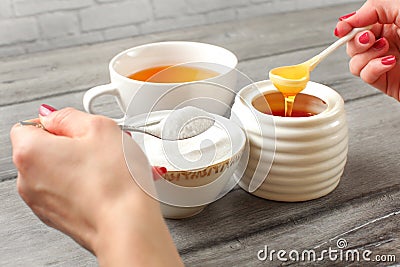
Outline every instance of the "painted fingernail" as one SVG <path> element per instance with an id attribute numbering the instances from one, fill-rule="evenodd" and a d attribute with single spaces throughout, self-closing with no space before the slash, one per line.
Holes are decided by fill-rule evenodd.
<path id="1" fill-rule="evenodd" d="M 167 173 L 167 171 L 166 167 L 161 167 L 157 166 L 155 167 L 157 171 L 160 175 L 163 175 Z"/>
<path id="2" fill-rule="evenodd" d="M 127 131 L 124 131 L 125 133 L 131 137 L 132 137 L 132 136 L 131 132 Z"/>
<path id="3" fill-rule="evenodd" d="M 338 37 L 339 37 L 338 30 L 336 27 L 334 30 L 334 35 Z"/>
<path id="4" fill-rule="evenodd" d="M 385 47 L 386 43 L 385 39 L 383 38 L 378 39 L 374 44 L 373 47 L 374 49 L 379 50 Z"/>
<path id="5" fill-rule="evenodd" d="M 366 32 L 359 37 L 359 42 L 362 44 L 368 44 L 370 39 L 369 37 L 369 33 L 367 32 Z"/>
<path id="6" fill-rule="evenodd" d="M 384 65 L 391 65 L 395 63 L 396 63 L 396 57 L 392 55 L 388 56 L 387 56 L 381 59 L 381 63 Z"/>
<path id="7" fill-rule="evenodd" d="M 153 177 L 154 181 L 156 181 L 162 178 L 163 175 L 167 173 L 167 169 L 164 167 L 157 166 L 153 166 L 152 169 L 153 173 Z"/>
<path id="8" fill-rule="evenodd" d="M 340 21 L 342 21 L 356 14 L 356 12 L 352 12 L 350 13 L 340 17 L 339 20 Z"/>
<path id="9" fill-rule="evenodd" d="M 51 106 L 46 104 L 42 104 L 39 108 L 39 114 L 42 116 L 47 116 L 53 112 L 57 110 L 56 108 L 55 110 L 55 108 Z"/>

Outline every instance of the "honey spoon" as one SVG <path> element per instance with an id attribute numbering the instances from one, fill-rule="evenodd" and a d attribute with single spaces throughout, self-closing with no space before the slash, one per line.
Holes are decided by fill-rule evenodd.
<path id="1" fill-rule="evenodd" d="M 269 73 L 269 77 L 272 82 L 282 94 L 291 95 L 295 95 L 301 91 L 305 88 L 310 77 L 310 72 L 324 59 L 330 54 L 336 50 L 336 49 L 350 40 L 359 32 L 371 29 L 372 25 L 360 28 L 355 28 L 345 36 L 339 39 L 317 55 L 310 59 L 300 64 L 296 65 L 288 66 L 284 66 L 272 69 Z"/>

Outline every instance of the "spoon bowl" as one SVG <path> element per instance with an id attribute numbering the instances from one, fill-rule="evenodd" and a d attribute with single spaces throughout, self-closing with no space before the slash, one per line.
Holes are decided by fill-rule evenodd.
<path id="1" fill-rule="evenodd" d="M 287 95 L 296 94 L 303 90 L 306 86 L 310 78 L 309 68 L 308 64 L 303 63 L 298 65 L 288 66 L 284 66 L 272 69 L 269 73 L 269 77 L 272 82 L 282 94 Z"/>
<path id="2" fill-rule="evenodd" d="M 183 125 L 178 129 L 172 133 L 167 133 L 163 132 L 163 128 L 166 120 L 164 119 L 144 125 L 138 126 L 123 124 L 119 124 L 120 129 L 126 131 L 138 132 L 150 135 L 159 139 L 167 140 L 172 141 L 182 140 L 194 137 L 204 132 L 210 128 L 215 122 L 214 118 L 206 117 L 196 117 L 190 120 L 189 120 Z M 183 132 L 187 128 L 196 128 L 196 130 L 189 131 Z M 195 126 L 199 121 L 203 127 L 199 128 Z"/>
<path id="3" fill-rule="evenodd" d="M 284 66 L 276 68 L 270 70 L 269 75 L 270 79 L 277 89 L 281 92 L 286 96 L 294 96 L 305 88 L 310 78 L 310 73 L 323 59 L 336 50 L 336 49 L 350 40 L 359 32 L 371 29 L 372 25 L 360 28 L 355 28 L 349 33 L 332 44 L 327 48 L 317 55 L 310 59 L 300 64 L 296 65 L 288 66 Z"/>
<path id="4" fill-rule="evenodd" d="M 206 131 L 214 124 L 215 120 L 213 115 L 201 109 L 192 106 L 188 106 L 183 108 L 171 111 L 167 116 L 157 121 L 138 126 L 127 124 L 119 124 L 122 130 L 146 133 L 160 139 L 172 141 L 182 140 L 196 136 Z"/>

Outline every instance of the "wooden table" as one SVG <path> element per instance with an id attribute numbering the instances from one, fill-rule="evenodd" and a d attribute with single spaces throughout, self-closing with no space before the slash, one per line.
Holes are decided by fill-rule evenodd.
<path id="1" fill-rule="evenodd" d="M 396 255 L 398 264 L 400 260 L 400 103 L 380 93 L 349 73 L 347 56 L 344 47 L 319 65 L 312 75 L 312 80 L 328 85 L 338 91 L 344 97 L 349 127 L 349 144 L 348 161 L 339 186 L 334 192 L 320 199 L 299 203 L 281 203 L 258 198 L 236 188 L 223 198 L 208 206 L 200 215 L 184 220 L 166 220 L 178 248 L 187 266 L 257 266 L 280 265 L 280 261 L 270 262 L 257 260 L 257 253 L 267 245 L 269 249 L 297 250 L 314 249 L 319 252 L 330 247 L 336 250 L 337 240 L 343 238 L 348 242 L 347 249 L 371 250 L 374 255 Z M 42 224 L 18 196 L 15 185 L 16 171 L 12 163 L 9 129 L 16 121 L 36 117 L 40 103 L 46 103 L 59 108 L 69 106 L 82 109 L 82 95 L 89 88 L 109 81 L 108 62 L 116 53 L 130 47 L 155 41 L 174 40 L 191 40 L 212 43 L 226 47 L 238 55 L 240 61 L 239 69 L 255 81 L 265 79 L 269 68 L 300 62 L 313 56 L 335 40 L 332 33 L 338 17 L 356 9 L 360 5 L 349 4 L 341 6 L 267 16 L 252 19 L 155 34 L 93 45 L 58 50 L 3 59 L 0 66 L 0 227 L 0 266 L 96 266 L 96 259 L 66 236 Z M 110 117 L 120 115 L 116 106 L 111 98 L 105 98 L 95 107 Z M 329 265 L 333 263 L 327 258 L 313 265 Z M 346 265 L 352 262 L 335 262 L 339 265 Z M 392 263 L 379 263 L 386 266 Z"/>

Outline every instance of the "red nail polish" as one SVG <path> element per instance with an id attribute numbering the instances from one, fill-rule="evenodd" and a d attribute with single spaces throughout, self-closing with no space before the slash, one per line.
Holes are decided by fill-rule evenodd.
<path id="1" fill-rule="evenodd" d="M 57 110 L 56 108 L 55 110 L 55 108 L 51 106 L 46 104 L 42 104 L 39 108 L 39 114 L 42 116 L 47 116 L 53 112 Z"/>
<path id="2" fill-rule="evenodd" d="M 362 44 L 368 44 L 370 39 L 369 38 L 369 34 L 370 33 L 366 32 L 359 37 L 359 42 Z"/>
<path id="3" fill-rule="evenodd" d="M 352 12 L 350 13 L 340 17 L 339 20 L 340 21 L 342 21 L 356 14 L 356 12 Z"/>
<path id="4" fill-rule="evenodd" d="M 166 173 L 167 173 L 167 171 L 166 167 L 154 166 L 153 167 L 157 172 L 158 174 L 163 175 Z"/>
<path id="5" fill-rule="evenodd" d="M 166 174 L 167 172 L 167 171 L 166 167 L 159 167 L 157 168 L 159 173 L 162 175 Z"/>
<path id="6" fill-rule="evenodd" d="M 132 136 L 131 132 L 127 131 L 124 131 L 125 133 L 131 137 L 132 137 Z"/>
<path id="7" fill-rule="evenodd" d="M 383 38 L 378 39 L 374 44 L 373 47 L 374 49 L 379 50 L 385 47 L 386 43 L 385 39 Z"/>
<path id="8" fill-rule="evenodd" d="M 156 181 L 162 177 L 160 176 L 162 176 L 167 173 L 167 169 L 164 167 L 156 166 L 154 166 L 152 167 L 153 171 L 153 177 L 154 181 Z"/>
<path id="9" fill-rule="evenodd" d="M 387 56 L 381 59 L 381 63 L 384 65 L 391 65 L 395 63 L 396 63 L 396 57 L 392 55 L 388 56 Z"/>
<path id="10" fill-rule="evenodd" d="M 336 27 L 334 30 L 334 35 L 338 37 L 339 37 L 338 30 Z"/>

